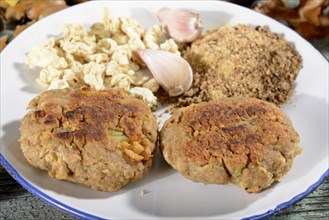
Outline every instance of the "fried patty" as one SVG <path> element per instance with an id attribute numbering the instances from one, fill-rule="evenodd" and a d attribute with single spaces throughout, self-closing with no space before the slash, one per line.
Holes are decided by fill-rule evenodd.
<path id="1" fill-rule="evenodd" d="M 20 131 L 21 135 L 20 139 L 22 152 L 30 164 L 43 170 L 47 170 L 49 175 L 58 179 L 66 180 L 82 184 L 101 191 L 117 191 L 128 183 L 142 178 L 148 171 L 152 164 L 157 138 L 157 122 L 150 110 L 142 101 L 128 96 L 121 90 L 109 90 L 97 91 L 86 87 L 78 90 L 68 89 L 46 91 L 31 101 L 28 107 L 29 111 L 21 121 Z"/>
<path id="2" fill-rule="evenodd" d="M 233 97 L 205 103 L 193 104 L 187 107 L 175 110 L 172 116 L 164 125 L 160 132 L 161 151 L 165 160 L 175 169 L 188 179 L 207 184 L 226 184 L 231 182 L 235 184 L 249 192 L 258 192 L 268 187 L 275 181 L 279 181 L 290 169 L 294 159 L 301 151 L 299 145 L 299 135 L 294 129 L 291 121 L 284 112 L 273 104 L 253 98 L 241 98 Z"/>
<path id="3" fill-rule="evenodd" d="M 209 30 L 205 35 L 193 42 L 191 46 L 183 52 L 183 56 L 190 64 L 194 73 L 194 79 L 192 87 L 189 91 L 179 98 L 179 106 L 187 106 L 192 103 L 197 103 L 215 100 L 225 97 L 254 97 L 280 105 L 287 102 L 293 93 L 294 82 L 302 66 L 302 58 L 293 46 L 293 45 L 277 34 L 273 33 L 267 29 L 262 27 L 254 27 L 247 25 L 237 24 L 239 25 L 225 25 L 217 29 Z"/>

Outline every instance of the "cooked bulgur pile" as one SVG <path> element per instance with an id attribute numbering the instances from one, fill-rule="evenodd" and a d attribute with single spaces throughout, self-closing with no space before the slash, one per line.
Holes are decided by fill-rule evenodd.
<path id="1" fill-rule="evenodd" d="M 192 103 L 198 103 L 204 101 L 216 100 L 222 97 L 232 97 L 241 96 L 254 97 L 280 105 L 288 101 L 293 92 L 294 81 L 298 73 L 302 66 L 302 58 L 291 44 L 280 36 L 262 27 L 254 27 L 240 24 L 235 26 L 226 25 L 219 28 L 210 30 L 201 38 L 193 42 L 189 48 L 183 52 L 183 56 L 190 64 L 194 72 L 194 81 L 191 89 L 178 99 L 178 106 L 186 106 Z"/>

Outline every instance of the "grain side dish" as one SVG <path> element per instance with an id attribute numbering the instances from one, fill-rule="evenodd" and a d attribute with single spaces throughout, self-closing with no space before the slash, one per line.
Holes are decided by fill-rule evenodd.
<path id="1" fill-rule="evenodd" d="M 217 100 L 224 97 L 254 97 L 280 105 L 287 102 L 293 93 L 294 86 L 294 82 L 302 66 L 302 61 L 301 57 L 293 46 L 283 38 L 277 34 L 271 32 L 265 28 L 259 27 L 254 27 L 247 25 L 239 24 L 233 26 L 229 25 L 225 25 L 217 29 L 210 30 L 199 39 L 193 42 L 191 46 L 183 52 L 183 56 L 190 64 L 194 72 L 194 81 L 191 89 L 177 101 L 179 106 L 186 106 L 192 103 L 197 103 L 206 101 Z"/>

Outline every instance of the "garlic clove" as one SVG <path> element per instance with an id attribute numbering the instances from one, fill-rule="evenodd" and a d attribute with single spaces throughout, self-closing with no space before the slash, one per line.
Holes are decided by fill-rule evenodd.
<path id="1" fill-rule="evenodd" d="M 168 92 L 170 96 L 177 96 L 182 94 L 189 90 L 192 84 L 193 80 L 193 74 L 192 69 L 188 62 L 180 56 L 163 50 L 142 49 L 138 49 L 137 51 L 141 59 L 143 60 L 155 79 L 161 86 L 164 90 Z"/>
<path id="2" fill-rule="evenodd" d="M 165 29 L 169 36 L 173 38 L 176 41 L 182 43 L 187 42 L 191 42 L 194 40 L 202 33 L 203 25 L 200 18 L 200 15 L 186 10 L 162 8 L 158 11 L 157 15 L 162 27 Z"/>

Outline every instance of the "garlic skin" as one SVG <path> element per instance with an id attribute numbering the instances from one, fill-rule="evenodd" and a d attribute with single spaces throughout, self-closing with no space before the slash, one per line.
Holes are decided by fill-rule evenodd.
<path id="1" fill-rule="evenodd" d="M 182 43 L 187 42 L 191 42 L 194 40 L 202 33 L 203 25 L 200 18 L 200 15 L 186 10 L 174 9 L 170 9 L 165 7 L 158 10 L 157 16 L 161 25 L 171 38 L 172 37 L 175 41 Z"/>
<path id="2" fill-rule="evenodd" d="M 163 50 L 142 49 L 138 49 L 137 51 L 141 59 L 143 60 L 155 79 L 165 91 L 167 91 L 170 96 L 176 96 L 180 95 L 184 93 L 190 89 L 193 81 L 193 72 L 191 67 L 187 61 L 180 56 Z"/>

